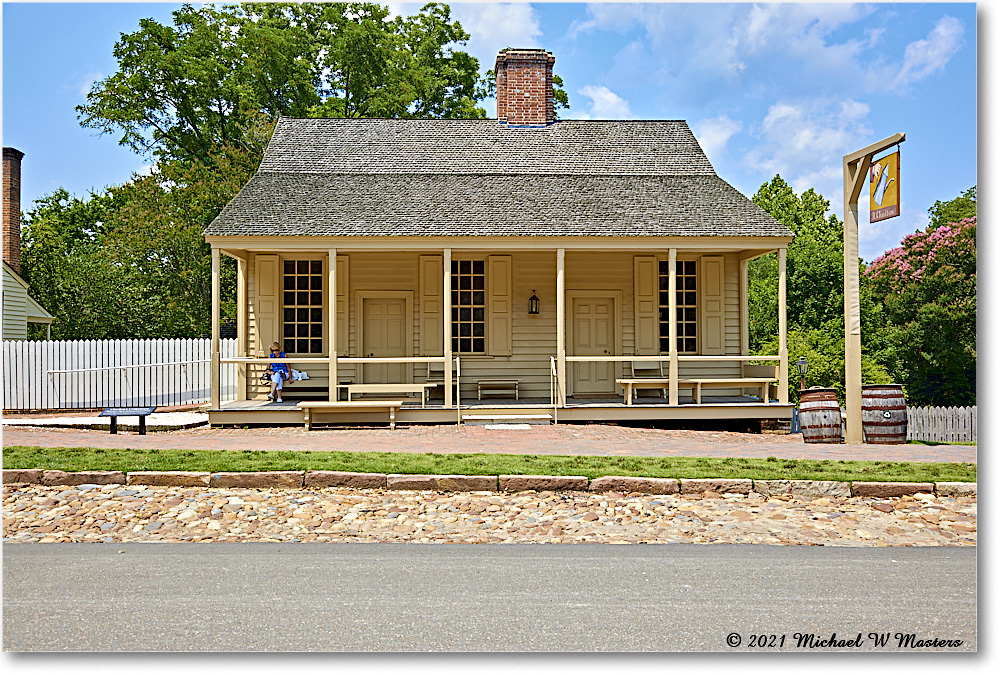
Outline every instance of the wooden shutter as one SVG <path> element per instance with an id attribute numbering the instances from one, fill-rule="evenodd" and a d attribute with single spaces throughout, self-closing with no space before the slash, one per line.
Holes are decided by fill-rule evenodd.
<path id="1" fill-rule="evenodd" d="M 659 335 L 657 315 L 657 301 L 658 271 L 657 260 L 655 256 L 635 256 L 634 261 L 634 300 L 635 322 L 635 351 L 637 355 L 654 355 L 659 354 Z"/>
<path id="2" fill-rule="evenodd" d="M 336 290 L 336 299 L 337 345 L 336 350 L 339 356 L 347 356 L 349 348 L 349 261 L 348 256 L 337 255 L 336 259 L 337 271 Z"/>
<path id="3" fill-rule="evenodd" d="M 279 315 L 281 304 L 281 291 L 279 261 L 278 256 L 273 254 L 256 256 L 256 305 L 254 315 L 256 331 L 256 353 L 266 355 L 271 343 L 275 341 L 281 342 L 279 330 Z"/>
<path id="4" fill-rule="evenodd" d="M 444 353 L 443 334 L 443 256 L 435 255 L 421 255 L 419 259 L 419 342 L 419 354 L 424 355 L 440 355 Z"/>
<path id="5" fill-rule="evenodd" d="M 700 263 L 700 275 L 698 292 L 701 309 L 701 355 L 720 355 L 725 353 L 724 319 L 724 256 L 702 256 Z"/>
<path id="6" fill-rule="evenodd" d="M 487 351 L 490 356 L 509 356 L 512 352 L 512 341 L 511 332 L 512 328 L 511 255 L 494 255 L 488 257 L 487 272 Z"/>

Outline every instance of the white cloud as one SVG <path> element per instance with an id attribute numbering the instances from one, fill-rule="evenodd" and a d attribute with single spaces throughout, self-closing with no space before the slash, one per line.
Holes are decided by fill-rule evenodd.
<path id="1" fill-rule="evenodd" d="M 772 105 L 754 134 L 760 140 L 760 144 L 748 152 L 745 159 L 748 168 L 770 175 L 780 174 L 798 193 L 812 187 L 829 199 L 834 212 L 842 211 L 842 157 L 871 142 L 868 120 L 870 108 L 867 104 L 852 100 L 837 103 L 835 99 L 819 99 L 814 101 L 797 103 L 779 102 Z"/>
<path id="2" fill-rule="evenodd" d="M 933 73 L 942 69 L 963 44 L 964 29 L 960 21 L 949 15 L 940 19 L 926 39 L 919 40 L 909 43 L 905 50 L 903 64 L 890 82 L 893 88 L 904 88 L 912 83 L 923 79 Z"/>
<path id="3" fill-rule="evenodd" d="M 742 123 L 731 119 L 725 115 L 704 119 L 693 124 L 692 129 L 704 151 L 713 162 L 722 154 L 729 140 L 733 135 L 742 130 Z"/>
<path id="4" fill-rule="evenodd" d="M 465 49 L 478 59 L 483 70 L 492 69 L 498 52 L 505 47 L 545 47 L 538 42 L 542 33 L 536 12 L 530 4 L 522 3 L 492 4 L 468 3 L 450 4 L 452 17 L 460 22 L 462 26 L 471 36 Z"/>
<path id="5" fill-rule="evenodd" d="M 80 84 L 78 88 L 78 92 L 80 96 L 85 98 L 90 92 L 93 84 L 105 78 L 102 72 L 89 72 L 82 76 Z"/>
<path id="6" fill-rule="evenodd" d="M 578 112 L 573 116 L 577 119 L 626 119 L 634 117 L 630 110 L 629 103 L 603 85 L 587 85 L 578 90 L 580 94 L 590 99 L 590 108 L 588 112 Z"/>

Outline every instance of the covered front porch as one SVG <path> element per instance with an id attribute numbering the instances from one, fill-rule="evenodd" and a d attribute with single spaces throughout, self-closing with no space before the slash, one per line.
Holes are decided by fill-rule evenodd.
<path id="1" fill-rule="evenodd" d="M 213 270 L 213 380 L 209 412 L 211 424 L 302 424 L 298 401 L 403 400 L 395 421 L 402 423 L 469 423 L 469 416 L 550 416 L 552 422 L 711 419 L 772 419 L 789 417 L 785 328 L 785 240 L 781 238 L 691 238 L 687 241 L 568 241 L 546 246 L 537 241 L 442 241 L 440 249 L 418 241 L 295 241 L 285 237 L 237 241 L 211 236 Z M 747 312 L 747 262 L 774 251 L 778 259 L 778 355 L 749 355 Z M 234 257 L 237 266 L 238 356 L 222 359 L 219 350 L 221 256 Z M 271 341 L 279 341 L 288 354 L 284 361 L 310 379 L 287 383 L 282 404 L 268 402 L 260 376 L 273 361 L 266 356 Z M 235 401 L 221 401 L 219 370 L 224 364 L 236 364 L 240 374 Z M 373 413 L 331 415 L 346 424 L 374 422 Z M 761 386 L 759 368 L 769 368 L 775 386 Z"/>

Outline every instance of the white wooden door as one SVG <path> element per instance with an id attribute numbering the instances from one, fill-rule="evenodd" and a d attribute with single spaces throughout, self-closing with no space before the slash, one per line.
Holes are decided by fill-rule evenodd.
<path id="1" fill-rule="evenodd" d="M 402 298 L 363 298 L 363 357 L 406 357 L 405 339 L 408 332 L 406 328 L 406 301 Z M 365 383 L 405 383 L 406 364 L 365 364 L 363 374 Z"/>
<path id="2" fill-rule="evenodd" d="M 615 353 L 615 316 L 614 299 L 610 297 L 575 297 L 572 303 L 572 354 L 576 356 L 588 356 L 592 355 L 609 356 Z M 573 394 L 614 394 L 614 364 L 609 362 L 573 362 Z"/>

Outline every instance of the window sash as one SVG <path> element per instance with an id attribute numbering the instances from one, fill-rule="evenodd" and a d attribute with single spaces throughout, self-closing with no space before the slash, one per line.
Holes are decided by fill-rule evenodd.
<path id="1" fill-rule="evenodd" d="M 452 260 L 451 266 L 452 344 L 452 351 L 459 354 L 470 354 L 481 355 L 486 353 L 486 266 L 484 260 Z"/>
<path id="2" fill-rule="evenodd" d="M 324 325 L 324 280 L 323 261 L 319 259 L 289 259 L 282 259 L 281 290 L 282 295 L 281 334 L 282 350 L 289 354 L 314 355 L 323 353 Z"/>
<path id="3" fill-rule="evenodd" d="M 699 354 L 698 318 L 697 262 L 692 260 L 677 260 L 676 265 L 676 298 L 677 352 L 683 354 Z M 669 353 L 669 262 L 661 260 L 659 264 L 658 316 L 660 353 Z"/>

